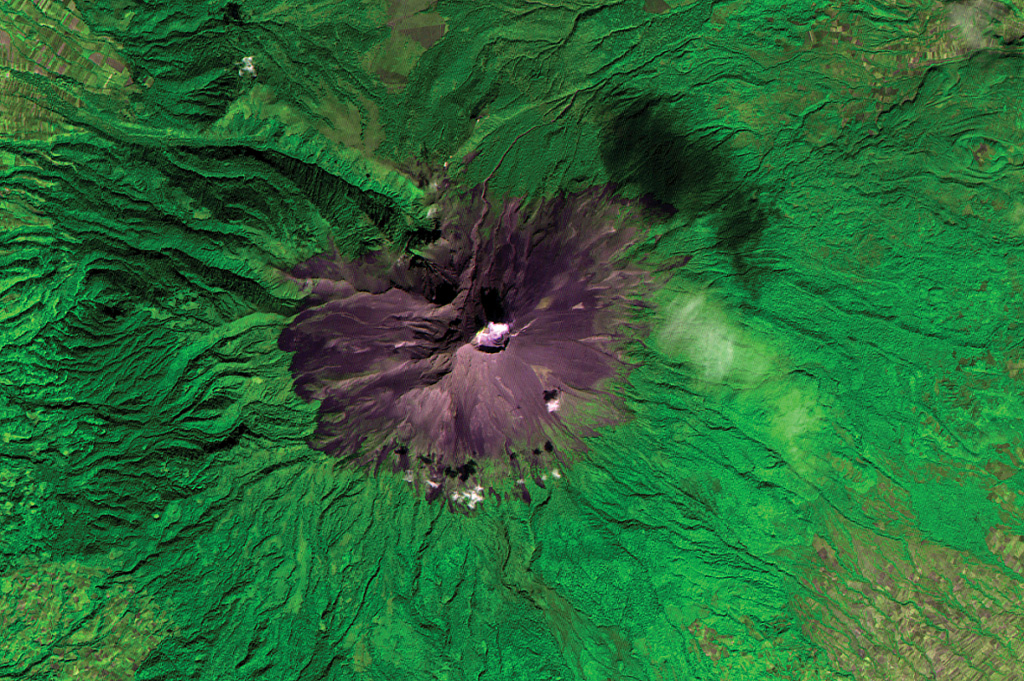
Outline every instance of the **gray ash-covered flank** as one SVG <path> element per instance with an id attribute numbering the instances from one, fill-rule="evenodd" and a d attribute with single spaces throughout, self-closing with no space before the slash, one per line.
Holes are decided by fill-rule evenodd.
<path id="1" fill-rule="evenodd" d="M 529 475 L 540 481 L 555 468 L 568 465 L 567 455 L 587 451 L 580 437 L 594 435 L 593 427 L 621 422 L 628 416 L 618 391 L 630 368 L 622 356 L 629 338 L 646 333 L 634 315 L 653 281 L 652 275 L 627 259 L 643 231 L 638 211 L 604 187 L 534 202 L 512 199 L 494 207 L 483 184 L 454 199 L 448 190 L 431 209 L 439 227 L 436 239 L 413 252 L 374 251 L 352 262 L 328 253 L 297 265 L 291 274 L 309 293 L 306 307 L 280 336 L 280 348 L 295 353 L 291 367 L 298 394 L 307 401 L 320 400 L 318 425 L 310 445 L 327 453 L 373 469 L 390 468 L 426 492 L 429 501 L 443 496 L 452 507 L 465 508 L 502 491 L 530 500 L 523 480 Z"/>

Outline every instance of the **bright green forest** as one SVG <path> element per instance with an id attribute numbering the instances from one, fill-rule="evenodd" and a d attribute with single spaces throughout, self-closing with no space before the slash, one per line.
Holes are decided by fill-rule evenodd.
<path id="1" fill-rule="evenodd" d="M 1021 681 L 1024 673 L 1024 4 L 1007 0 L 0 0 L 0 680 L 219 681 Z M 358 386 L 373 376 L 330 364 L 351 343 L 382 343 L 355 313 L 325 327 L 333 340 L 292 353 L 281 339 L 310 309 L 313 284 L 290 272 L 329 252 L 338 306 L 365 294 L 345 263 L 386 255 L 407 264 L 476 224 L 468 191 L 486 187 L 489 220 L 528 211 L 610 186 L 598 203 L 573 203 L 572 229 L 590 235 L 614 215 L 635 238 L 594 289 L 601 297 L 632 276 L 629 326 L 598 313 L 587 343 L 621 336 L 606 402 L 546 392 L 543 416 L 565 426 L 534 474 L 513 475 L 506 460 L 448 476 L 442 498 L 427 500 L 435 481 L 327 452 L 316 437 L 325 418 L 374 444 L 392 435 L 385 421 L 344 421 L 334 397 L 303 394 L 294 369 L 306 349 L 330 386 Z M 446 393 L 487 407 L 491 387 L 466 379 Z M 404 396 L 386 391 L 362 408 L 402 413 Z M 517 337 L 505 349 L 471 356 L 474 363 L 511 361 Z M 582 245 L 573 254 L 601 269 L 600 251 Z M 571 259 L 551 281 L 580 275 Z M 543 235 L 570 228 L 552 218 Z M 592 355 L 568 352 L 567 367 Z"/>

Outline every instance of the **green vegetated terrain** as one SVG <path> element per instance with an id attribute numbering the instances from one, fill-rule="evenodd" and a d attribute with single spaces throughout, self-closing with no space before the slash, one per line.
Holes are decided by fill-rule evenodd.
<path id="1" fill-rule="evenodd" d="M 1024 678 L 1024 424 L 1024 220 L 1022 87 L 1024 7 L 1009 1 L 532 0 L 239 0 L 11 0 L 0 12 L 0 679 L 280 680 L 907 680 L 1008 681 Z M 651 196 L 678 209 L 654 222 L 653 261 L 693 257 L 647 298 L 653 332 L 630 351 L 637 365 L 624 392 L 633 420 L 598 432 L 584 457 L 530 489 L 532 504 L 486 498 L 470 513 L 451 513 L 394 475 L 353 468 L 308 447 L 318 407 L 297 397 L 279 337 L 305 296 L 284 272 L 329 247 L 352 253 L 399 242 L 424 221 L 424 192 L 406 169 L 447 164 L 453 181 L 466 188 L 487 179 L 493 196 L 547 196 L 614 181 L 623 197 Z"/>

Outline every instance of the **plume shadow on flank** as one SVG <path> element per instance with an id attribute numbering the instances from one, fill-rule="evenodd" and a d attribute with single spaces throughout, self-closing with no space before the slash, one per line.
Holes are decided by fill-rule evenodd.
<path id="1" fill-rule="evenodd" d="M 712 129 L 700 130 L 693 125 L 683 107 L 667 98 L 652 94 L 618 94 L 604 108 L 600 146 L 601 160 L 612 182 L 620 188 L 634 191 L 641 196 L 652 217 L 666 217 L 681 213 L 692 219 L 710 215 L 715 227 L 716 247 L 730 262 L 736 275 L 747 290 L 756 297 L 759 282 L 768 270 L 756 263 L 754 255 L 758 250 L 764 232 L 776 211 L 762 199 L 762 188 L 742 179 L 738 164 Z"/>

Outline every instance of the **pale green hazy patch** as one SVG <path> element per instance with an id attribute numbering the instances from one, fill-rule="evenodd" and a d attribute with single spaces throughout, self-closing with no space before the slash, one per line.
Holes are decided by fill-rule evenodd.
<path id="1" fill-rule="evenodd" d="M 695 381 L 703 390 L 726 385 L 742 389 L 751 389 L 771 375 L 773 360 L 772 354 L 754 340 L 741 326 L 731 319 L 725 305 L 717 300 L 714 293 L 706 288 L 696 287 L 676 293 L 662 308 L 660 324 L 655 334 L 656 348 L 671 360 L 686 363 L 693 370 Z"/>
<path id="2" fill-rule="evenodd" d="M 745 325 L 739 313 L 730 309 L 710 287 L 675 283 L 675 293 L 666 293 L 654 335 L 656 348 L 666 357 L 687 367 L 695 390 L 726 401 L 726 407 L 742 423 L 746 433 L 780 455 L 789 467 L 772 472 L 771 476 L 781 476 L 777 482 L 805 499 L 817 497 L 816 488 L 829 480 L 829 464 L 820 454 L 827 449 L 826 439 L 836 439 L 829 426 L 829 410 L 814 381 L 794 372 L 791 361 Z"/>

